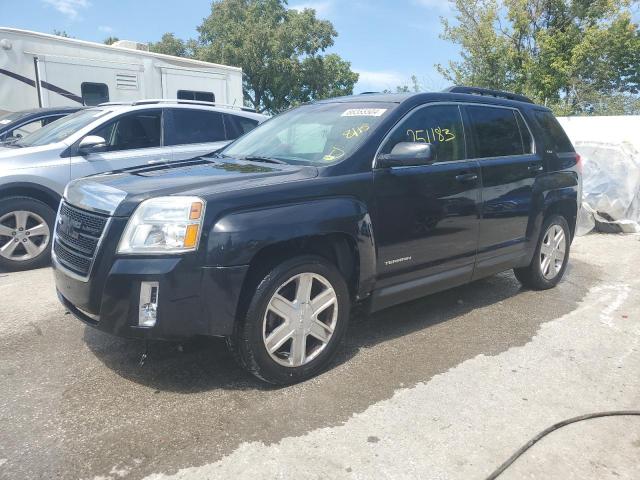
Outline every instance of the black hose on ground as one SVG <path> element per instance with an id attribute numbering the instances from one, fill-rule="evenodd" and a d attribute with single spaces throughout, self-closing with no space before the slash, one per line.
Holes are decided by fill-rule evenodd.
<path id="1" fill-rule="evenodd" d="M 631 410 L 627 411 L 606 411 L 587 414 L 564 420 L 555 424 L 540 432 L 519 449 L 505 462 L 486 478 L 486 480 L 494 480 L 499 476 L 517 460 L 521 456 L 535 444 L 540 440 L 552 432 L 568 425 L 596 418 L 618 416 L 640 416 L 640 410 Z"/>

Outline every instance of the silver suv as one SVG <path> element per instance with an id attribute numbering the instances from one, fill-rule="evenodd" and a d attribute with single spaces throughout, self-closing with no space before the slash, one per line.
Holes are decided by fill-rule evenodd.
<path id="1" fill-rule="evenodd" d="M 213 152 L 255 127 L 268 117 L 239 109 L 213 106 L 202 102 L 147 100 L 129 104 L 105 104 L 82 110 L 50 124 L 6 147 L 0 147 L 0 270 L 24 270 L 45 265 L 50 261 L 50 242 L 57 208 L 65 187 L 70 180 L 98 173 L 148 164 L 184 160 Z"/>

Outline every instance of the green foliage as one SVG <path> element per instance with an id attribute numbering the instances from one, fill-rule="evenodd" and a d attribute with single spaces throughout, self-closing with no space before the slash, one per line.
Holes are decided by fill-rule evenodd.
<path id="1" fill-rule="evenodd" d="M 66 32 L 67 31 L 54 29 L 52 32 L 53 35 L 66 38 L 75 38 L 71 36 Z"/>
<path id="2" fill-rule="evenodd" d="M 638 97 L 640 90 L 640 31 L 637 24 L 633 23 L 630 11 L 632 0 L 450 0 L 456 13 L 454 22 L 443 19 L 443 37 L 461 46 L 461 59 L 437 68 L 452 83 L 502 89 L 525 94 L 563 114 L 611 114 L 640 113 Z"/>
<path id="3" fill-rule="evenodd" d="M 242 67 L 244 75 L 243 82 L 246 102 L 258 111 L 277 112 L 299 103 L 311 100 L 352 93 L 358 75 L 351 70 L 350 64 L 335 54 L 323 55 L 324 51 L 332 45 L 337 33 L 329 21 L 317 19 L 314 9 L 294 10 L 288 9 L 286 0 L 221 0 L 212 2 L 211 13 L 198 29 L 200 36 L 195 56 L 201 60 Z"/>
<path id="4" fill-rule="evenodd" d="M 114 36 L 109 36 L 102 42 L 107 45 L 111 45 L 119 41 L 119 38 Z"/>
<path id="5" fill-rule="evenodd" d="M 196 43 L 192 40 L 186 41 L 186 42 L 181 39 L 176 37 L 173 33 L 166 33 L 162 35 L 160 42 L 149 42 L 149 49 L 151 52 L 174 56 L 181 57 L 193 57 Z"/>

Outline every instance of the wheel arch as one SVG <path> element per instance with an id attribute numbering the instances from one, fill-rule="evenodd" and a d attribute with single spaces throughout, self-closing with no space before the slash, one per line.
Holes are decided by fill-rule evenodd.
<path id="1" fill-rule="evenodd" d="M 0 198 L 15 197 L 27 197 L 35 199 L 44 203 L 49 206 L 52 210 L 57 211 L 60 202 L 62 197 L 58 193 L 51 189 L 38 184 L 27 182 L 15 182 L 0 186 Z"/>
<path id="2" fill-rule="evenodd" d="M 363 203 L 351 198 L 334 198 L 317 200 L 297 204 L 276 206 L 230 214 L 222 217 L 212 227 L 207 244 L 207 265 L 226 266 L 248 265 L 249 269 L 245 284 L 261 274 L 265 267 L 294 256 L 306 254 L 318 255 L 334 263 L 344 276 L 354 300 L 366 296 L 372 287 L 375 276 L 375 250 L 370 217 Z"/>
<path id="3" fill-rule="evenodd" d="M 544 213 L 544 217 L 543 221 L 553 215 L 557 214 L 563 216 L 568 223 L 571 235 L 571 242 L 574 239 L 576 230 L 578 207 L 576 199 L 566 198 L 561 198 L 547 204 Z"/>

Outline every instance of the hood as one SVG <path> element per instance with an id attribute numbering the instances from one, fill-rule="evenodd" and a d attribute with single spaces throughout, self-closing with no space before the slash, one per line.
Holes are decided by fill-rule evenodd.
<path id="1" fill-rule="evenodd" d="M 112 214 L 127 215 L 142 201 L 152 197 L 178 195 L 196 195 L 206 199 L 219 193 L 294 181 L 315 177 L 319 173 L 315 167 L 260 163 L 231 159 L 198 158 L 191 160 L 134 168 L 87 177 L 70 183 L 65 193 L 65 198 L 74 205 L 108 214 Z"/>

